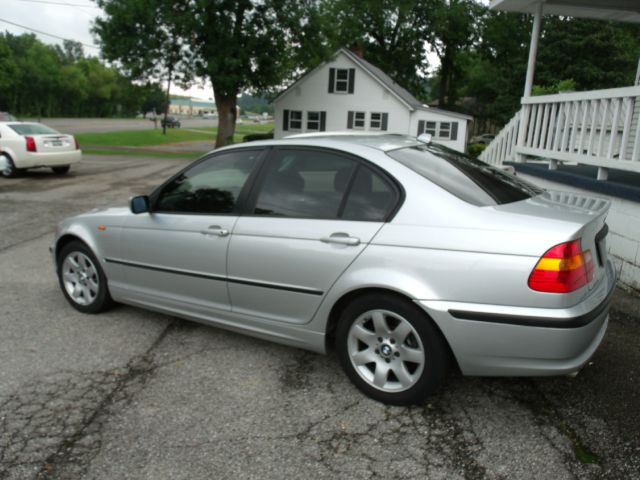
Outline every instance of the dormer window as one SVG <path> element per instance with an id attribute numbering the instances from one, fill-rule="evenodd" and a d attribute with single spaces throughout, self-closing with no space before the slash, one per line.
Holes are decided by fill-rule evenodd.
<path id="1" fill-rule="evenodd" d="M 330 68 L 329 73 L 329 93 L 353 94 L 354 90 L 355 74 L 355 69 L 351 68 L 350 69 L 344 68 Z"/>

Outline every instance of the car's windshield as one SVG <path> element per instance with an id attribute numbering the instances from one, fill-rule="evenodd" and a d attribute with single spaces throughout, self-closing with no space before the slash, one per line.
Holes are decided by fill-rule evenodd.
<path id="1" fill-rule="evenodd" d="M 50 134 L 58 134 L 60 133 L 44 125 L 35 123 L 21 123 L 19 124 L 10 124 L 9 127 L 13 130 L 20 135 L 27 135 Z"/>
<path id="2" fill-rule="evenodd" d="M 486 206 L 510 203 L 530 198 L 543 192 L 543 190 L 499 169 L 474 159 L 454 150 L 435 144 L 430 144 L 389 151 L 388 155 L 464 201 L 479 206 Z"/>

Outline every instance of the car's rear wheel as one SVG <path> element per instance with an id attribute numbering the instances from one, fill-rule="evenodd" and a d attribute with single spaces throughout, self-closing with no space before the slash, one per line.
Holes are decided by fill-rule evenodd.
<path id="1" fill-rule="evenodd" d="M 52 167 L 52 171 L 56 174 L 61 175 L 68 173 L 70 169 L 70 165 L 64 165 L 66 166 L 62 166 Z"/>
<path id="2" fill-rule="evenodd" d="M 421 309 L 409 301 L 391 294 L 359 296 L 342 311 L 336 331 L 336 346 L 341 365 L 354 384 L 362 391 L 373 399 L 389 404 L 404 405 L 421 403 L 441 385 L 448 369 L 449 353 L 439 330 Z"/>
<path id="3" fill-rule="evenodd" d="M 94 254 L 85 244 L 79 241 L 73 241 L 63 247 L 58 256 L 58 277 L 61 288 L 68 302 L 76 309 L 84 313 L 98 313 L 105 310 L 111 306 L 113 302 L 109 293 L 105 274 Z"/>
<path id="4" fill-rule="evenodd" d="M 5 154 L 1 155 L 5 161 L 4 163 L 5 165 L 4 169 L 0 172 L 4 177 L 9 178 L 13 178 L 19 176 L 23 171 L 15 167 L 15 163 L 13 162 L 12 158 Z"/>

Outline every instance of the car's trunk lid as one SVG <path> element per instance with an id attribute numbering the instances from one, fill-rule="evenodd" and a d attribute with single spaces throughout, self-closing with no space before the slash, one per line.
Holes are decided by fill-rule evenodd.
<path id="1" fill-rule="evenodd" d="M 75 142 L 73 137 L 69 135 L 57 134 L 42 134 L 38 135 L 29 135 L 35 139 L 38 152 L 43 152 L 47 153 L 71 151 L 75 150 Z"/>

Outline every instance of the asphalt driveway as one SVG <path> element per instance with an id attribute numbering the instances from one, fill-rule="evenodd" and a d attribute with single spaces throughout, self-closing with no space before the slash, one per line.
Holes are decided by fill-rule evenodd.
<path id="1" fill-rule="evenodd" d="M 285 478 L 490 479 L 640 478 L 640 299 L 620 291 L 615 294 L 609 334 L 590 364 L 576 378 L 524 379 L 465 378 L 452 374 L 445 389 L 423 406 L 409 408 L 387 407 L 365 398 L 346 380 L 333 356 L 320 356 L 123 305 L 99 316 L 84 316 L 68 306 L 58 288 L 48 251 L 55 223 L 64 217 L 97 206 L 124 202 L 132 194 L 146 192 L 185 163 L 171 159 L 100 157 L 89 157 L 64 178 L 43 171 L 0 182 L 0 479 L 56 478 L 133 479 Z"/>

